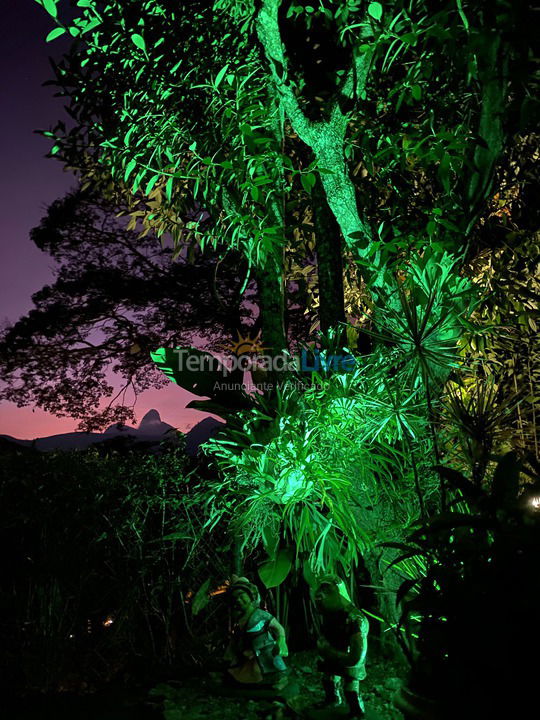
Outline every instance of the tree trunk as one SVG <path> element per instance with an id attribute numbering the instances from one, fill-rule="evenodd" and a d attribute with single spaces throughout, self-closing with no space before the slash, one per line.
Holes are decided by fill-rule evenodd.
<path id="1" fill-rule="evenodd" d="M 340 228 L 329 206 L 320 179 L 318 179 L 312 192 L 314 224 L 315 228 L 318 275 L 319 301 L 319 318 L 321 332 L 326 334 L 330 328 L 345 322 L 342 253 Z"/>
<path id="2" fill-rule="evenodd" d="M 266 349 L 265 354 L 277 354 L 287 347 L 285 327 L 285 307 L 284 274 L 283 263 L 271 258 L 265 268 L 256 271 L 256 278 L 258 287 L 260 314 L 261 342 Z"/>
<path id="3" fill-rule="evenodd" d="M 499 35 L 490 31 L 483 33 L 481 49 L 478 53 L 479 79 L 482 90 L 482 103 L 479 121 L 478 134 L 483 143 L 475 146 L 471 164 L 474 169 L 471 177 L 467 179 L 464 202 L 467 224 L 464 232 L 468 235 L 478 218 L 491 191 L 497 162 L 503 151 L 505 136 L 504 122 L 508 91 L 508 78 L 509 64 L 507 54 L 508 49 Z"/>
<path id="4" fill-rule="evenodd" d="M 268 60 L 270 72 L 279 97 L 280 105 L 298 136 L 313 152 L 318 166 L 324 169 L 321 179 L 328 205 L 337 220 L 346 244 L 356 257 L 363 260 L 362 273 L 365 279 L 376 288 L 384 285 L 384 274 L 379 251 L 371 252 L 372 231 L 368 220 L 361 215 L 358 209 L 355 188 L 350 178 L 344 155 L 344 145 L 349 119 L 348 113 L 342 111 L 337 99 L 329 111 L 329 119 L 315 123 L 307 117 L 302 109 L 294 87 L 287 75 L 288 63 L 279 24 L 279 11 L 281 0 L 261 0 L 256 22 L 257 35 Z M 373 52 L 355 54 L 352 63 L 340 84 L 339 93 L 342 98 L 351 100 L 359 96 L 365 87 L 371 66 Z"/>

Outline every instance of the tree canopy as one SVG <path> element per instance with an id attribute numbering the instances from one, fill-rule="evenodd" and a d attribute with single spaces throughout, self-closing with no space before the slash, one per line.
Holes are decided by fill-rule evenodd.
<path id="1" fill-rule="evenodd" d="M 171 239 L 178 257 L 190 257 L 195 249 L 222 248 L 242 256 L 240 294 L 256 280 L 264 346 L 278 351 L 290 344 L 293 312 L 305 309 L 312 328 L 325 331 L 339 323 L 349 322 L 348 344 L 362 343 L 362 329 L 377 330 L 379 311 L 396 300 L 396 278 L 403 278 L 414 255 L 428 247 L 435 267 L 447 251 L 458 260 L 470 259 L 481 247 L 501 245 L 508 237 L 508 217 L 496 210 L 508 175 L 517 173 L 511 150 L 533 129 L 539 106 L 534 95 L 539 83 L 532 56 L 533 25 L 527 3 L 403 0 L 382 3 L 359 0 L 324 0 L 317 6 L 293 0 L 260 0 L 199 2 L 79 0 L 64 17 L 56 0 L 37 0 L 57 22 L 48 39 L 71 34 L 74 46 L 56 65 L 55 87 L 66 100 L 72 123 L 46 132 L 55 141 L 50 153 L 78 171 L 84 187 L 121 203 L 142 243 L 152 234 Z"/>
<path id="2" fill-rule="evenodd" d="M 209 249 L 192 248 L 193 257 L 187 258 L 185 252 L 172 262 L 173 249 L 170 245 L 160 246 L 153 237 L 141 238 L 135 229 L 126 229 L 116 216 L 118 208 L 89 192 L 77 191 L 52 204 L 42 222 L 31 234 L 33 242 L 55 260 L 55 281 L 33 295 L 34 310 L 1 333 L 0 358 L 4 383 L 0 396 L 23 406 L 33 403 L 51 412 L 80 419 L 86 429 L 132 418 L 136 397 L 147 388 L 164 386 L 164 379 L 150 360 L 150 351 L 161 345 L 201 345 L 218 350 L 234 341 L 246 323 L 253 326 L 253 335 L 257 333 L 256 308 L 252 302 L 257 290 L 252 286 L 240 296 L 242 261 L 231 251 L 225 256 Z M 113 368 L 120 388 L 111 386 Z M 102 406 L 108 398 L 109 407 Z"/>

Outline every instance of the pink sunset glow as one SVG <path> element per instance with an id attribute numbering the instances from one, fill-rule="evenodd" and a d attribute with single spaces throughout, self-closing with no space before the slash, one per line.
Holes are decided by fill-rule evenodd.
<path id="1" fill-rule="evenodd" d="M 7 435 L 21 439 L 31 440 L 40 437 L 71 432 L 77 429 L 77 421 L 72 418 L 59 418 L 38 408 L 19 408 L 11 403 L 0 403 L 0 435 Z M 138 399 L 135 409 L 138 424 L 149 409 L 157 409 L 163 421 L 185 432 L 209 415 L 200 411 L 184 407 L 195 396 L 172 383 L 166 387 L 158 390 L 150 390 L 142 394 Z"/>
<path id="2" fill-rule="evenodd" d="M 52 89 L 41 85 L 52 76 L 48 56 L 54 49 L 43 40 L 50 29 L 49 18 L 36 3 L 14 3 L 3 11 L 3 22 L 0 31 L 0 101 L 6 111 L 0 115 L 0 137 L 3 141 L 2 154 L 3 171 L 0 175 L 0 190 L 3 200 L 0 239 L 0 327 L 14 322 L 33 307 L 31 295 L 53 279 L 51 258 L 37 249 L 28 234 L 41 220 L 49 204 L 66 193 L 75 183 L 75 178 L 64 171 L 61 164 L 45 157 L 51 143 L 35 133 L 35 129 L 48 129 L 64 116 L 62 99 L 54 98 Z M 77 430 L 78 421 L 68 417 L 59 418 L 38 408 L 27 407 L 19 408 L 11 403 L 0 403 L 0 433 L 21 439 L 31 439 Z M 135 409 L 138 423 L 148 410 L 157 409 L 162 420 L 186 432 L 208 414 L 184 407 L 195 396 L 171 383 L 167 387 L 157 390 L 149 390 L 139 396 Z M 61 49 L 61 41 L 54 50 Z"/>

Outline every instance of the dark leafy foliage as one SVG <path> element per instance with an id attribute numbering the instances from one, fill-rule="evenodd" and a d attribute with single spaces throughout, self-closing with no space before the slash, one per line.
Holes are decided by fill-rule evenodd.
<path id="1" fill-rule="evenodd" d="M 1 604 L 2 683 L 13 691 L 92 691 L 103 684 L 124 677 L 129 683 L 168 664 L 192 666 L 195 658 L 207 655 L 203 643 L 214 644 L 216 621 L 207 626 L 204 618 L 199 619 L 196 639 L 191 624 L 191 609 L 186 602 L 207 577 L 215 588 L 228 573 L 214 547 L 199 543 L 197 559 L 190 556 L 189 549 L 198 526 L 197 512 L 185 512 L 192 472 L 181 449 L 157 457 L 140 452 L 116 452 L 102 447 L 97 451 L 45 454 L 6 445 L 1 448 L 2 478 L 0 485 L 0 500 L 3 510 L 0 530 L 2 553 Z M 218 614 L 222 605 L 216 603 L 211 611 Z"/>
<path id="2" fill-rule="evenodd" d="M 512 452 L 501 458 L 491 479 L 490 489 L 483 489 L 459 473 L 444 467 L 437 468 L 448 485 L 454 498 L 447 512 L 433 517 L 419 525 L 401 548 L 407 558 L 420 558 L 426 568 L 422 574 L 404 581 L 397 595 L 397 601 L 402 604 L 402 620 L 411 641 L 412 663 L 411 686 L 422 695 L 444 700 L 443 718 L 454 717 L 465 697 L 471 712 L 493 713 L 495 707 L 519 706 L 520 698 L 514 697 L 517 687 L 529 688 L 535 673 L 525 649 L 527 645 L 534 648 L 539 640 L 535 614 L 540 595 L 540 586 L 537 570 L 540 529 L 538 464 L 532 458 L 528 461 L 521 460 Z M 460 688 L 459 698 L 453 695 L 454 688 Z"/>

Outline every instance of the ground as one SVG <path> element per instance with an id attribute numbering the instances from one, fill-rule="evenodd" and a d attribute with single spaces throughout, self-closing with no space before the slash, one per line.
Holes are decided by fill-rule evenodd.
<path id="1" fill-rule="evenodd" d="M 264 720 L 268 717 L 278 720 L 271 703 L 223 696 L 215 692 L 215 685 L 207 674 L 196 676 L 190 675 L 180 680 L 182 670 L 178 669 L 163 682 L 149 690 L 149 685 L 145 683 L 134 686 L 130 683 L 109 686 L 97 692 L 65 692 L 52 695 L 33 695 L 25 697 L 0 697 L 1 716 L 14 720 L 73 720 L 178 720 Z M 392 698 L 401 683 L 404 670 L 391 661 L 381 659 L 371 650 L 367 666 L 368 675 L 361 688 L 367 711 L 367 720 L 402 720 L 401 714 L 393 707 Z M 315 669 L 316 659 L 314 653 L 293 653 L 288 662 L 293 676 L 301 689 L 299 703 L 302 708 L 312 705 L 322 698 L 320 675 Z M 158 669 L 154 676 L 163 677 Z"/>
<path id="2" fill-rule="evenodd" d="M 162 709 L 164 720 L 260 720 L 267 717 L 272 717 L 272 705 L 267 702 L 219 696 L 213 692 L 211 680 L 204 681 L 188 678 L 184 681 L 175 681 L 157 686 L 152 692 L 156 710 Z M 368 677 L 362 683 L 362 692 L 368 715 L 368 720 L 402 720 L 401 714 L 393 707 L 392 697 L 401 684 L 400 676 L 403 671 L 390 661 L 372 657 L 368 665 Z M 290 658 L 289 665 L 301 688 L 301 706 L 307 706 L 321 699 L 320 675 L 315 669 L 315 656 L 311 653 L 297 653 Z"/>

